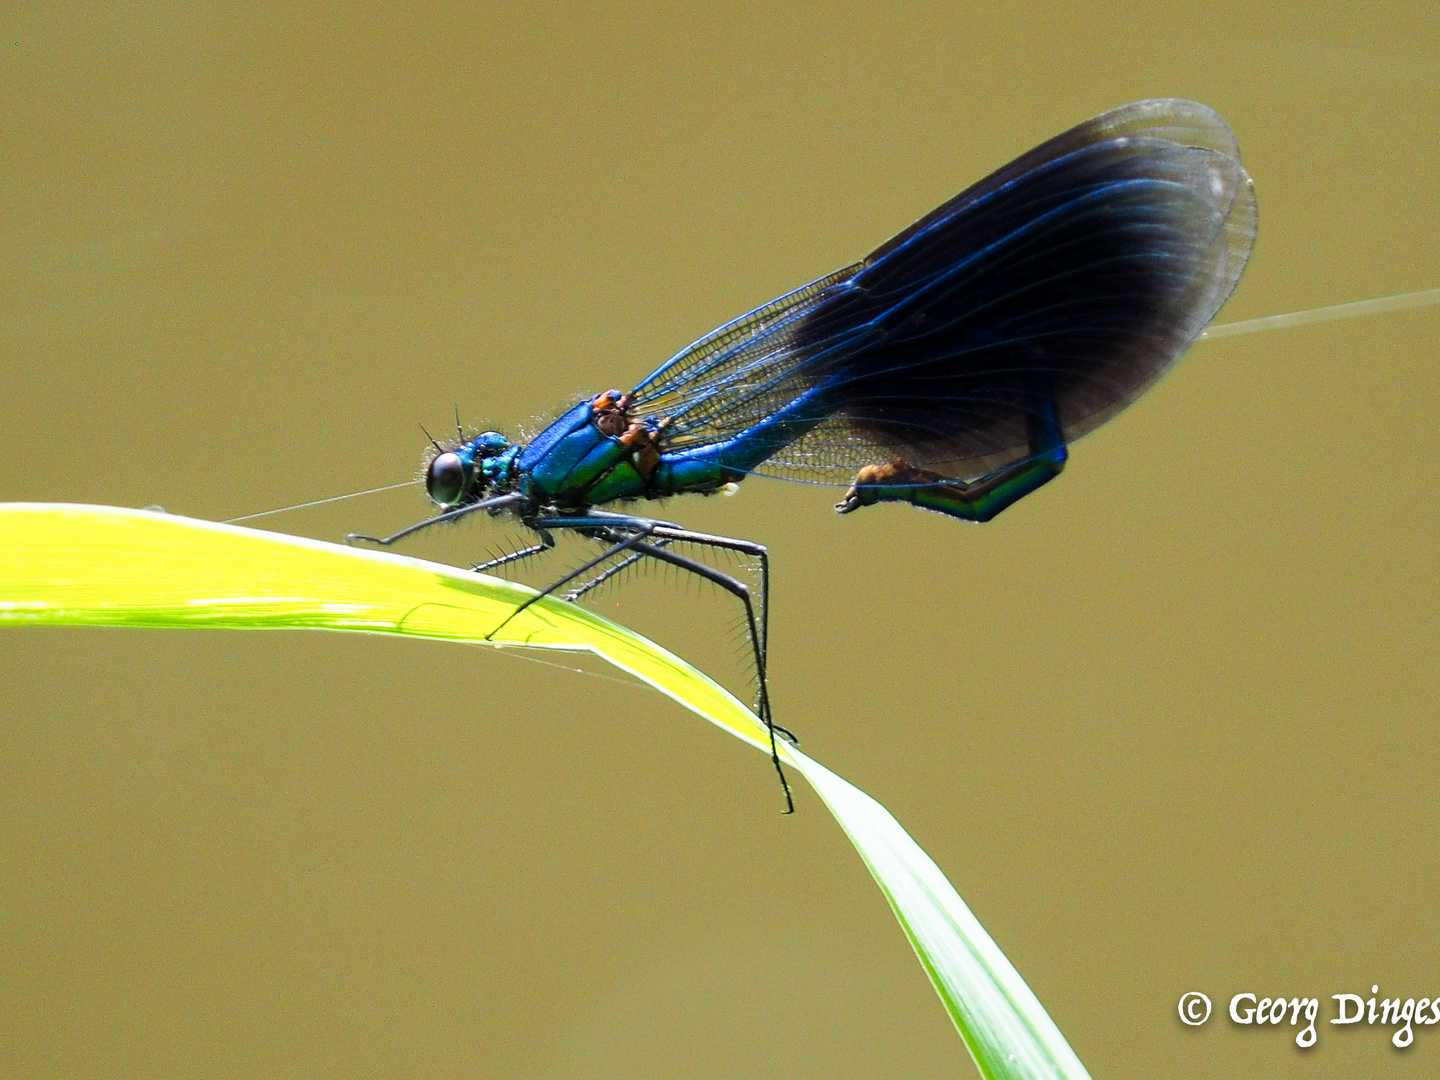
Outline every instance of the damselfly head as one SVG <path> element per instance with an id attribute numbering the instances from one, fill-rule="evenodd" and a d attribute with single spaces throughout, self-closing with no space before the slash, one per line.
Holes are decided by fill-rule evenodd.
<path id="1" fill-rule="evenodd" d="M 436 504 L 447 510 L 482 499 L 508 474 L 511 444 L 502 433 L 487 431 L 449 450 L 442 451 L 431 460 L 426 471 L 427 494 Z"/>

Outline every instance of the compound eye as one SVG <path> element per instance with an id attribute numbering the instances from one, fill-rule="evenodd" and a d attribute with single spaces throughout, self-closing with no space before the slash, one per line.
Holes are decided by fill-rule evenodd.
<path id="1" fill-rule="evenodd" d="M 429 497 L 437 504 L 445 508 L 454 507 L 462 500 L 467 484 L 466 468 L 461 458 L 455 452 L 447 452 L 438 456 L 431 462 L 427 472 L 426 484 Z"/>

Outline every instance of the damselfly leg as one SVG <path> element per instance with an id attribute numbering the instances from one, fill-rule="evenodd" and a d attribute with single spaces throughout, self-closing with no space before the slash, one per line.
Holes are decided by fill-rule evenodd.
<path id="1" fill-rule="evenodd" d="M 790 731 L 774 722 L 768 692 L 767 657 L 769 578 L 768 551 L 763 545 L 750 541 L 689 531 L 669 522 L 593 510 L 583 515 L 568 517 L 523 518 L 521 522 L 541 538 L 539 542 L 474 567 L 479 572 L 530 558 L 554 547 L 553 531 L 563 530 L 608 543 L 608 548 L 523 601 L 485 636 L 489 640 L 525 609 L 620 555 L 626 558 L 584 582 L 565 598 L 574 600 L 638 560 L 647 558 L 676 567 L 714 584 L 741 600 L 757 683 L 757 711 L 768 732 L 771 760 L 781 783 L 786 815 L 794 812 L 793 796 L 778 755 L 777 736 L 793 744 L 798 741 Z M 676 542 L 735 552 L 755 559 L 761 571 L 759 613 L 749 586 L 736 578 L 667 548 Z M 383 538 L 351 533 L 346 542 L 369 542 L 387 546 L 428 527 L 501 502 L 498 498 L 481 507 L 477 504 L 436 516 Z"/>
<path id="2" fill-rule="evenodd" d="M 472 566 L 471 571 L 479 573 L 484 573 L 512 563 L 525 560 L 551 549 L 554 545 L 554 539 L 547 534 L 542 534 L 542 539 L 540 543 L 524 547 Z"/>
<path id="3" fill-rule="evenodd" d="M 554 592 L 618 555 L 630 552 L 635 556 L 665 563 L 713 583 L 742 601 L 756 675 L 758 711 L 769 737 L 772 762 L 779 777 L 786 804 L 784 813 L 793 813 L 793 798 L 778 756 L 777 736 L 795 742 L 793 734 L 774 723 L 768 692 L 766 637 L 768 630 L 769 569 L 767 548 L 751 541 L 694 532 L 666 522 L 632 516 L 593 511 L 585 516 L 529 519 L 524 524 L 541 532 L 563 529 L 611 542 L 609 549 L 565 575 L 517 607 L 490 635 L 535 601 Z M 671 543 L 687 543 L 715 549 L 733 551 L 757 559 L 761 574 L 761 592 L 758 616 L 750 587 L 732 576 L 668 549 Z M 616 566 L 576 590 L 582 593 L 616 570 Z"/>

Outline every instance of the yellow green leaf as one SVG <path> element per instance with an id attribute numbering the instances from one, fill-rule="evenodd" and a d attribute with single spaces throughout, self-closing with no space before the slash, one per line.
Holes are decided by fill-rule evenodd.
<path id="1" fill-rule="evenodd" d="M 146 511 L 65 504 L 0 504 L 0 626 L 55 625 L 254 629 L 315 629 L 394 634 L 517 648 L 593 652 L 744 741 L 769 752 L 766 729 L 752 713 L 714 681 L 651 641 L 573 604 L 545 597 L 505 621 L 534 591 L 520 585 L 412 558 Z M 886 897 L 981 1072 L 989 1080 L 1083 1079 L 1089 1076 L 1034 995 L 938 868 L 880 803 L 804 755 L 781 744 L 781 757 L 809 781 L 842 826 Z"/>

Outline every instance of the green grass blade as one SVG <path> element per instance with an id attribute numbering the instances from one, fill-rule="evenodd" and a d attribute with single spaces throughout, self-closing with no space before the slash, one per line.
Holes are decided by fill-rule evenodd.
<path id="1" fill-rule="evenodd" d="M 513 647 L 592 652 L 736 736 L 769 752 L 765 730 L 752 713 L 714 681 L 657 645 L 582 608 L 549 598 L 536 602 L 490 639 L 485 638 L 532 591 L 523 586 L 408 557 L 138 510 L 61 504 L 0 504 L 0 626 L 63 625 L 254 629 L 318 629 L 393 634 Z M 808 779 L 848 834 L 888 900 L 982 1074 L 991 1080 L 1083 1079 L 1088 1075 L 1040 1004 L 937 867 L 879 803 L 805 756 L 782 747 L 782 756 Z"/>
<path id="2" fill-rule="evenodd" d="M 983 1074 L 986 1078 L 1059 1078 L 1081 1080 L 1089 1075 L 1030 988 L 971 912 L 938 867 L 879 802 L 814 761 L 792 749 L 793 766 L 805 776 L 844 829 L 886 897 L 947 1011 Z"/>
<path id="3" fill-rule="evenodd" d="M 413 558 L 153 512 L 87 505 L 0 503 L 0 625 L 30 624 L 233 629 L 316 629 L 393 634 L 512 647 L 595 653 L 747 742 L 769 747 L 763 725 L 732 695 L 669 652 L 626 629 L 576 606 L 549 597 L 527 608 L 489 641 L 484 639 L 532 590 L 520 585 Z"/>

